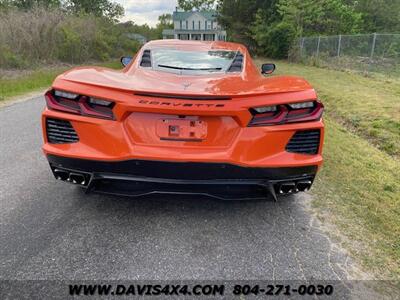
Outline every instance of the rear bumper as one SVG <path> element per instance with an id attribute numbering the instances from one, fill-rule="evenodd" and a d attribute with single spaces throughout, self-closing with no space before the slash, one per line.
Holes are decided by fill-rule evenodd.
<path id="1" fill-rule="evenodd" d="M 126 117 L 120 121 L 112 121 L 64 113 L 45 109 L 42 118 L 44 144 L 43 149 L 45 154 L 79 159 L 101 161 L 123 161 L 136 160 L 167 161 L 171 159 L 182 162 L 198 162 L 203 163 L 220 162 L 247 167 L 279 168 L 284 167 L 321 166 L 323 161 L 322 154 L 324 134 L 324 126 L 322 121 L 287 124 L 274 126 L 247 127 L 246 124 L 239 124 L 234 116 L 197 116 L 198 120 L 203 120 L 209 124 L 207 138 L 202 142 L 173 141 L 163 140 L 156 134 L 156 125 L 158 120 L 168 117 L 180 118 L 178 115 L 168 115 L 149 113 L 126 113 Z M 290 152 L 286 151 L 286 147 L 296 132 L 305 130 L 320 130 L 320 138 L 318 154 L 312 155 Z M 80 141 L 72 143 L 64 144 L 51 143 L 47 138 L 46 118 L 70 121 Z"/>
<path id="2" fill-rule="evenodd" d="M 280 167 L 276 168 L 252 167 L 245 167 L 237 165 L 224 163 L 178 162 L 164 161 L 136 160 L 112 161 L 101 161 L 71 158 L 48 154 L 47 159 L 56 178 L 78 184 L 84 187 L 89 191 L 127 196 L 138 196 L 159 193 L 192 194 L 205 195 L 220 199 L 230 200 L 258 199 L 271 197 L 276 199 L 276 194 L 284 193 L 280 188 L 285 184 L 294 184 L 293 189 L 289 193 L 300 191 L 310 188 L 318 168 L 317 165 L 297 167 Z"/>

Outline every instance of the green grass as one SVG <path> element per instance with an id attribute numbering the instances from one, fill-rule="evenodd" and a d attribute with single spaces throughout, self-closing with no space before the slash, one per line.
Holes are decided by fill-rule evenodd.
<path id="1" fill-rule="evenodd" d="M 371 145 L 364 139 L 350 132 L 328 115 L 325 119 L 326 127 L 326 133 L 324 153 L 324 164 L 312 191 L 316 196 L 313 202 L 314 207 L 318 210 L 320 216 L 335 224 L 346 237 L 343 244 L 354 255 L 360 259 L 363 266 L 374 273 L 386 279 L 400 279 L 400 163 L 387 154 Z"/>
<path id="2" fill-rule="evenodd" d="M 0 101 L 4 100 L 38 90 L 44 89 L 50 86 L 55 77 L 61 73 L 71 68 L 71 66 L 62 66 L 64 67 L 41 68 L 21 75 L 11 79 L 5 78 L 0 78 Z M 121 68 L 121 64 L 117 61 L 111 61 L 113 62 L 102 63 L 96 64 L 102 66 L 116 69 Z"/>
<path id="3" fill-rule="evenodd" d="M 20 95 L 37 90 L 43 89 L 49 86 L 56 76 L 66 70 L 65 68 L 56 68 L 48 70 L 44 69 L 37 70 L 27 74 L 10 79 L 6 78 L 0 78 L 0 100 L 5 100 L 12 97 Z"/>
<path id="4" fill-rule="evenodd" d="M 324 164 L 312 190 L 314 195 L 313 206 L 320 218 L 339 229 L 340 235 L 332 232 L 332 236 L 339 238 L 344 245 L 358 260 L 365 270 L 373 273 L 377 278 L 400 280 L 400 163 L 398 159 L 400 136 L 399 128 L 400 114 L 400 81 L 388 80 L 384 77 L 376 78 L 368 78 L 361 75 L 277 61 L 277 74 L 290 74 L 299 75 L 307 79 L 317 90 L 326 107 L 325 119 L 326 131 L 324 150 Z"/>

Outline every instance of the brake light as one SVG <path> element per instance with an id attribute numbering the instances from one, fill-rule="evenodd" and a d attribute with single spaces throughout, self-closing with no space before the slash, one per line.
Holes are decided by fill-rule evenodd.
<path id="1" fill-rule="evenodd" d="M 304 102 L 289 104 L 290 108 L 295 109 L 300 109 L 313 108 L 315 104 L 315 102 L 314 101 L 310 101 L 308 102 Z"/>
<path id="2" fill-rule="evenodd" d="M 99 118 L 114 119 L 113 111 L 112 110 L 115 104 L 114 102 L 106 100 L 89 97 L 67 92 L 56 90 L 51 90 L 45 93 L 46 104 L 49 109 L 54 110 L 70 113 L 87 116 Z"/>
<path id="3" fill-rule="evenodd" d="M 260 107 L 250 109 L 251 114 L 252 112 L 253 117 L 248 126 L 263 126 L 276 125 L 288 123 L 302 122 L 313 121 L 319 120 L 322 116 L 324 107 L 322 103 L 318 101 L 307 101 L 309 102 L 304 102 L 288 104 L 283 104 L 274 106 L 270 106 Z"/>
<path id="4" fill-rule="evenodd" d="M 77 94 L 67 92 L 56 90 L 54 91 L 54 95 L 58 97 L 65 98 L 73 100 L 77 99 L 79 95 Z"/>

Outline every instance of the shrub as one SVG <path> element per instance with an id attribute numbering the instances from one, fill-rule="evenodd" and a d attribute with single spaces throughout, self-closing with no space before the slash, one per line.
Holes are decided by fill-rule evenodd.
<path id="1" fill-rule="evenodd" d="M 296 31 L 292 24 L 287 23 L 283 21 L 276 22 L 273 24 L 268 24 L 266 21 L 266 16 L 262 10 L 258 10 L 255 17 L 255 20 L 251 26 L 251 32 L 256 42 L 258 48 L 257 52 L 261 55 L 266 56 L 273 58 L 287 58 L 289 54 L 290 47 L 293 43 L 295 39 L 296 35 Z"/>
<path id="2" fill-rule="evenodd" d="M 54 52 L 56 48 L 55 39 L 59 25 L 63 21 L 64 16 L 61 12 L 55 11 L 48 11 L 38 8 L 28 12 L 13 10 L 9 10 L 0 14 L 0 45 L 12 51 L 13 56 L 18 57 L 29 63 L 33 63 L 50 60 L 54 59 Z"/>
<path id="3" fill-rule="evenodd" d="M 73 15 L 61 10 L 55 10 L 40 8 L 35 8 L 29 11 L 9 10 L 0 12 L 0 68 L 25 68 L 31 65 L 60 61 L 75 64 L 93 60 L 105 61 L 126 54 L 131 54 L 137 51 L 140 45 L 135 41 L 130 40 L 125 36 L 124 27 L 108 19 L 87 14 Z"/>
<path id="4" fill-rule="evenodd" d="M 282 22 L 270 29 L 266 35 L 264 43 L 265 43 L 265 54 L 275 58 L 287 58 L 289 51 L 290 47 L 293 43 L 296 33 L 294 28 L 289 24 Z"/>
<path id="5" fill-rule="evenodd" d="M 26 61 L 21 57 L 12 52 L 8 47 L 2 45 L 1 47 L 0 45 L 0 66 L 4 66 L 6 68 L 23 68 L 27 66 L 28 65 Z"/>

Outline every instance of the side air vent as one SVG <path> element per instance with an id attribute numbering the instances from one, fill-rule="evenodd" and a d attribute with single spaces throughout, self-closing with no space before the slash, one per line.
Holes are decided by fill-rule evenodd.
<path id="1" fill-rule="evenodd" d="M 57 144 L 68 143 L 74 143 L 80 141 L 77 134 L 69 121 L 62 120 L 58 119 L 52 119 L 48 118 L 46 121 L 46 126 L 47 138 L 49 143 Z"/>
<path id="2" fill-rule="evenodd" d="M 151 54 L 150 50 L 144 50 L 141 60 L 140 65 L 142 67 L 151 67 L 152 65 L 151 58 Z"/>
<path id="3" fill-rule="evenodd" d="M 242 70 L 242 68 L 244 57 L 242 53 L 238 52 L 233 61 L 231 65 L 228 70 L 228 72 L 241 72 Z"/>
<path id="4" fill-rule="evenodd" d="M 297 131 L 292 137 L 286 147 L 286 151 L 295 153 L 310 154 L 317 154 L 319 149 L 320 135 L 320 130 L 307 130 L 305 131 Z"/>

